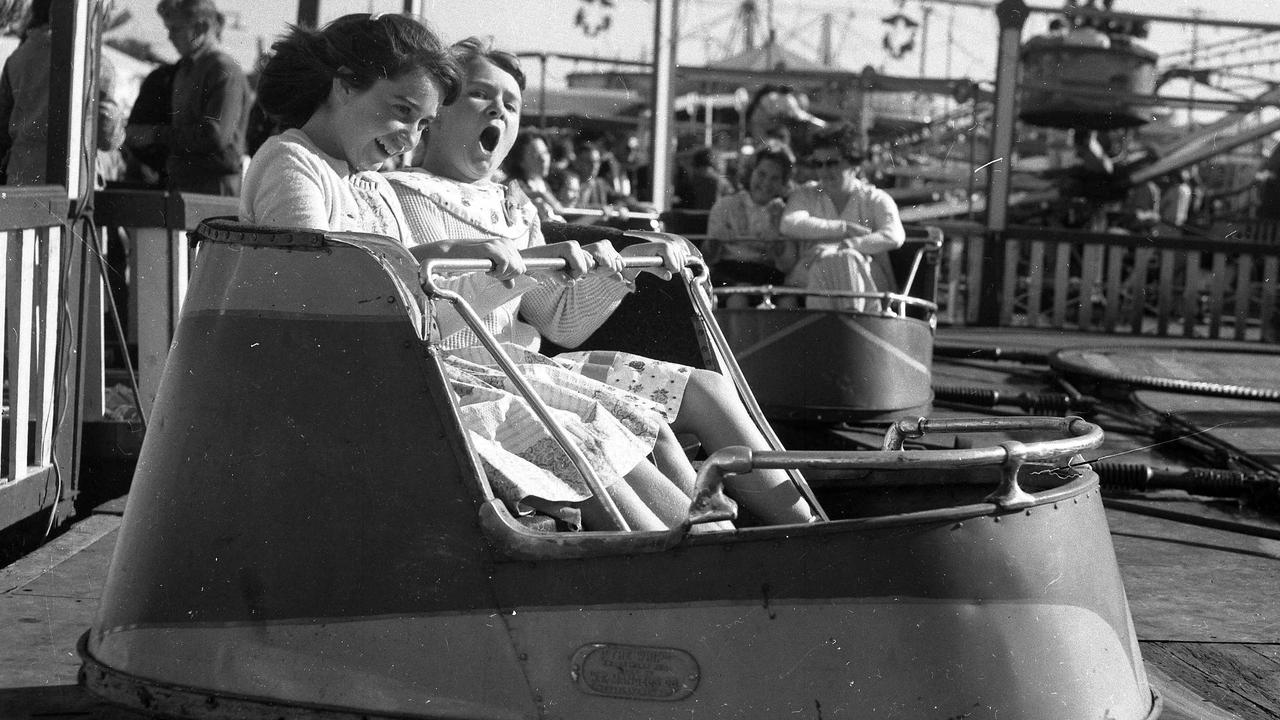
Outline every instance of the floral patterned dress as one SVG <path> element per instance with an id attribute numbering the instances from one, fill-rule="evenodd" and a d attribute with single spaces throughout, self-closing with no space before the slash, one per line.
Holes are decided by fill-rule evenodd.
<path id="1" fill-rule="evenodd" d="M 606 487 L 620 480 L 651 452 L 662 424 L 672 422 L 678 413 L 691 368 L 620 352 L 571 352 L 552 357 L 539 354 L 539 330 L 553 327 L 561 345 L 582 341 L 605 320 L 628 290 L 619 280 L 593 276 L 569 286 L 528 280 L 515 297 L 496 281 L 477 273 L 455 282 L 454 289 L 486 314 L 483 321 L 572 438 Z M 447 373 L 458 400 L 460 414 L 497 495 L 518 511 L 537 509 L 575 524 L 577 512 L 566 505 L 592 496 L 583 478 L 508 377 L 470 331 L 462 331 L 472 340 L 462 343 L 444 337 Z M 505 238 L 521 249 L 544 242 L 535 207 L 520 191 L 493 183 L 459 183 L 421 172 L 396 172 L 388 174 L 415 242 L 431 242 L 446 238 Z M 539 318 L 540 328 L 531 328 L 517 317 Z M 513 332 L 522 325 L 531 332 Z"/>

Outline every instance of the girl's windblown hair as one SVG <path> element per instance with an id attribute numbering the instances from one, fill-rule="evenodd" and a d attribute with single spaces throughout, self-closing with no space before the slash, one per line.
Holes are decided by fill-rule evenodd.
<path id="1" fill-rule="evenodd" d="M 273 44 L 270 55 L 261 68 L 258 90 L 258 101 L 266 114 L 286 128 L 302 126 L 327 98 L 335 78 L 358 90 L 366 89 L 380 79 L 396 79 L 409 70 L 423 69 L 441 85 L 443 102 L 452 102 L 461 86 L 461 74 L 453 55 L 432 30 L 420 21 L 407 15 L 361 13 L 343 16 L 316 30 L 294 26 Z"/>

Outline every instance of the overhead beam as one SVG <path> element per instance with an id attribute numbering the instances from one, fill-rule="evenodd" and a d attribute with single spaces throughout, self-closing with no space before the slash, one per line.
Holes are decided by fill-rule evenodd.
<path id="1" fill-rule="evenodd" d="M 1217 134 L 1211 142 L 1200 142 L 1183 148 L 1153 163 L 1130 174 L 1130 183 L 1135 185 L 1190 166 L 1212 157 L 1219 156 L 1235 148 L 1270 135 L 1280 130 L 1280 118 L 1249 128 L 1234 135 Z"/>

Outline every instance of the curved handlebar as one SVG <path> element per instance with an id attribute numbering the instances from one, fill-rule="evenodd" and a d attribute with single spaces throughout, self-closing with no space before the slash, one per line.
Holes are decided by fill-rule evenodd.
<path id="1" fill-rule="evenodd" d="M 704 462 L 699 474 L 700 484 L 704 473 L 718 474 L 747 472 L 755 469 L 898 470 L 913 468 L 942 469 L 997 465 L 1003 468 L 1001 484 L 986 500 L 1004 509 L 1012 509 L 1034 504 L 1034 497 L 1019 488 L 1016 471 L 1026 462 L 1069 457 L 1099 446 L 1104 439 L 1101 428 L 1080 418 L 1020 417 L 941 420 L 918 419 L 899 421 L 887 432 L 884 449 L 880 451 L 832 452 L 828 451 L 756 452 L 740 447 L 726 448 L 716 452 Z M 948 450 L 902 450 L 902 437 L 920 437 L 926 432 L 974 432 L 1008 430 L 1036 430 L 1059 431 L 1067 438 L 1026 443 L 1006 441 L 994 447 Z"/>
<path id="2" fill-rule="evenodd" d="M 482 272 L 494 269 L 492 261 L 481 259 L 458 259 L 440 258 L 426 260 L 421 264 L 422 272 L 447 273 Z M 530 258 L 523 261 L 529 271 L 543 271 L 562 270 L 567 267 L 567 261 L 563 258 Z M 660 256 L 635 256 L 621 258 L 625 268 L 639 268 L 660 267 L 664 264 Z"/>
<path id="3" fill-rule="evenodd" d="M 936 313 L 938 307 L 936 303 L 900 293 L 885 291 L 872 292 L 820 289 L 772 285 L 743 285 L 741 286 L 723 286 L 712 288 L 712 293 L 717 296 L 744 295 L 760 295 L 770 298 L 777 296 L 792 296 L 871 300 L 891 305 L 896 304 L 921 308 L 930 313 Z"/>
<path id="4" fill-rule="evenodd" d="M 886 451 L 901 451 L 904 440 L 919 438 L 928 433 L 962 433 L 1040 430 L 1059 432 L 1068 437 L 1064 441 L 1036 443 L 1035 453 L 1027 458 L 1031 460 L 1040 460 L 1063 456 L 1094 448 L 1101 444 L 1103 437 L 1101 428 L 1077 416 L 1059 417 L 997 417 L 938 419 L 923 417 L 897 420 L 886 432 L 882 448 Z"/>
<path id="5" fill-rule="evenodd" d="M 419 278 L 423 288 L 430 295 L 439 295 L 439 290 L 432 277 L 438 274 L 455 273 L 486 272 L 493 269 L 493 261 L 480 259 L 435 258 L 422 261 L 419 270 Z M 568 264 L 564 258 L 531 258 L 524 261 L 527 272 L 565 270 Z M 661 268 L 665 261 L 659 256 L 628 256 L 621 258 L 623 267 L 629 269 Z M 695 277 L 707 277 L 705 264 L 700 257 L 690 256 L 686 261 L 686 267 L 692 271 Z M 593 268 L 595 263 L 588 258 Z"/>

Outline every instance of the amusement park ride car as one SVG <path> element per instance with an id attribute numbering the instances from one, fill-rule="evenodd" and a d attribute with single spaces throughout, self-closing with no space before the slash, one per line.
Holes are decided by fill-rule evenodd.
<path id="1" fill-rule="evenodd" d="M 259 228 L 207 220 L 192 237 L 199 245 L 192 281 L 146 437 L 97 619 L 82 641 L 84 684 L 102 697 L 147 713 L 177 717 L 490 718 L 885 717 L 1152 718 L 1162 706 L 1145 677 L 1093 472 L 1079 458 L 1102 440 L 1100 429 L 1076 417 L 932 422 L 922 418 L 892 424 L 880 451 L 847 453 L 723 450 L 703 460 L 687 521 L 665 532 L 543 532 L 517 518 L 495 495 L 458 419 L 430 329 L 431 303 L 450 298 L 398 243 L 377 236 Z M 691 351 L 700 365 L 725 370 L 752 397 L 712 317 L 702 266 L 668 282 L 651 281 L 632 297 L 652 324 L 636 328 L 625 309 L 602 332 L 633 336 L 633 345 Z M 724 493 L 734 475 L 755 467 L 788 469 L 823 520 L 810 525 L 766 526 L 738 516 Z M 950 451 L 903 449 L 922 434 L 1015 431 L 1026 441 Z M 843 472 L 846 482 L 818 496 L 797 472 L 811 467 Z M 690 533 L 696 523 L 737 517 L 736 530 Z"/>
<path id="2" fill-rule="evenodd" d="M 715 288 L 716 296 L 759 295 L 765 299 L 753 308 L 719 308 L 714 315 L 748 381 L 770 420 L 836 424 L 892 421 L 905 415 L 927 413 L 932 396 L 931 371 L 937 307 L 935 301 L 938 255 L 944 239 L 938 227 L 913 228 L 904 247 L 889 254 L 899 287 L 870 293 L 808 290 L 773 286 Z M 775 306 L 774 297 L 819 295 L 863 302 L 861 310 L 823 310 Z"/>

